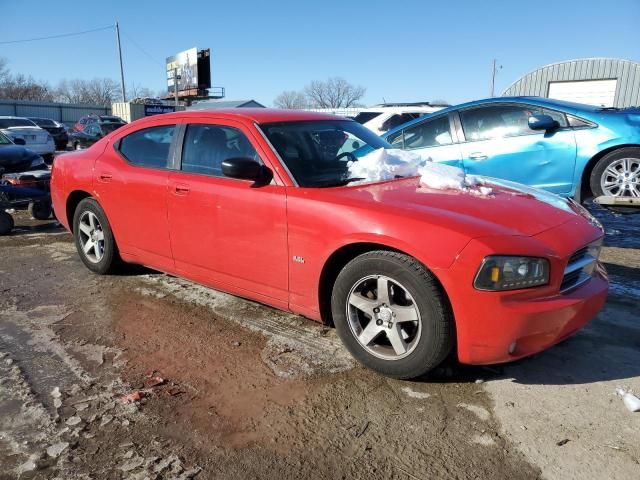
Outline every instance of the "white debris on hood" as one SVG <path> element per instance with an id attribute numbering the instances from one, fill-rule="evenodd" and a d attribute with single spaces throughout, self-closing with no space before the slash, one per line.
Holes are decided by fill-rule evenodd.
<path id="1" fill-rule="evenodd" d="M 420 176 L 420 183 L 426 187 L 439 190 L 458 190 L 481 196 L 486 196 L 492 194 L 492 189 L 485 186 L 484 180 L 476 176 L 468 175 L 460 168 L 430 161 L 425 161 L 417 154 L 397 149 L 387 149 L 379 148 L 360 158 L 355 162 L 350 162 L 348 166 L 350 178 L 362 178 L 361 182 L 370 182 L 390 180 L 399 177 Z"/>

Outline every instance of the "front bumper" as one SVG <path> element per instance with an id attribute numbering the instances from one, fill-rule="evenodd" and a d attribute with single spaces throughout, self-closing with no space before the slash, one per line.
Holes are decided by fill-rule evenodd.
<path id="1" fill-rule="evenodd" d="M 474 240 L 465 248 L 451 268 L 439 275 L 449 296 L 456 321 L 457 351 L 460 362 L 468 364 L 486 364 L 508 362 L 537 353 L 561 341 L 577 331 L 592 319 L 603 307 L 608 292 L 608 277 L 602 265 L 598 263 L 590 280 L 571 290 L 560 294 L 560 288 L 567 263 L 573 253 L 602 236 L 602 232 L 582 219 L 577 219 L 533 237 L 489 237 Z M 482 259 L 491 254 L 542 256 L 549 259 L 551 270 L 550 283 L 542 287 L 502 292 L 485 292 L 476 290 L 471 283 Z"/>

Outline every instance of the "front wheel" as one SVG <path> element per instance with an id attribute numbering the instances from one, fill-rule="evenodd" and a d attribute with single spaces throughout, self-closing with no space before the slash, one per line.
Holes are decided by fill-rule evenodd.
<path id="1" fill-rule="evenodd" d="M 99 274 L 112 273 L 117 266 L 119 257 L 114 237 L 105 213 L 94 198 L 86 198 L 79 203 L 74 214 L 73 225 L 73 230 L 76 247 L 83 263 L 92 271 Z"/>
<path id="2" fill-rule="evenodd" d="M 338 333 L 346 347 L 357 360 L 374 371 L 393 378 L 408 379 L 421 376 L 439 365 L 451 351 L 454 341 L 453 319 L 447 299 L 436 279 L 423 265 L 407 255 L 386 251 L 374 251 L 360 255 L 347 264 L 339 274 L 334 285 L 332 297 L 332 315 Z"/>
<path id="3" fill-rule="evenodd" d="M 0 210 L 0 235 L 5 235 L 9 234 L 12 230 L 14 226 L 14 221 L 12 216 L 8 213 L 3 210 Z"/>
<path id="4" fill-rule="evenodd" d="M 595 197 L 601 196 L 630 197 L 640 197 L 640 148 L 636 147 L 629 147 L 616 150 L 604 156 L 595 166 L 591 174 L 590 183 L 592 192 Z"/>
<path id="5" fill-rule="evenodd" d="M 29 202 L 28 209 L 29 214 L 35 219 L 38 220 L 46 220 L 50 218 L 52 214 L 52 206 L 50 200 L 38 200 L 38 201 Z"/>

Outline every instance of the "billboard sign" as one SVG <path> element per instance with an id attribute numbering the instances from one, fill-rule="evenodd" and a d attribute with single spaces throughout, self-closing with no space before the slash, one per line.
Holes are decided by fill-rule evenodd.
<path id="1" fill-rule="evenodd" d="M 192 90 L 197 90 L 199 85 L 198 80 L 198 52 L 196 47 L 179 53 L 166 59 L 167 83 L 168 92 L 172 94 L 175 90 L 175 78 L 176 72 L 178 77 L 178 92 L 184 92 Z"/>
<path id="2" fill-rule="evenodd" d="M 159 114 L 170 113 L 175 112 L 175 106 L 163 105 L 144 105 L 144 116 L 150 116 Z"/>

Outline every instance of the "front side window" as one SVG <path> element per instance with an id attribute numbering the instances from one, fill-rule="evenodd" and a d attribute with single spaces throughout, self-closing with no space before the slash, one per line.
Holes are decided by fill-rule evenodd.
<path id="1" fill-rule="evenodd" d="M 529 127 L 528 120 L 530 116 L 538 114 L 545 114 L 550 116 L 559 123 L 560 127 L 564 127 L 568 125 L 565 115 L 561 112 L 528 105 L 497 105 L 460 111 L 460 117 L 467 142 L 524 135 L 530 135 L 542 133 Z"/>
<path id="2" fill-rule="evenodd" d="M 348 183 L 348 164 L 379 148 L 391 148 L 389 144 L 365 127 L 354 121 L 348 120 L 322 120 L 320 121 L 304 121 L 263 124 L 260 127 L 298 184 L 303 187 L 328 187 Z"/>
<path id="3" fill-rule="evenodd" d="M 192 124 L 187 126 L 183 145 L 181 170 L 187 172 L 215 176 L 223 176 L 221 166 L 223 161 L 230 158 L 247 157 L 260 161 L 258 154 L 246 136 L 237 128 L 203 124 Z"/>
<path id="4" fill-rule="evenodd" d="M 143 129 L 132 133 L 122 138 L 119 142 L 119 151 L 129 162 L 135 165 L 153 168 L 166 168 L 168 164 L 169 153 L 175 128 L 174 124 Z"/>
<path id="5" fill-rule="evenodd" d="M 404 149 L 413 149 L 449 145 L 453 143 L 450 128 L 449 119 L 447 115 L 434 119 L 409 127 L 404 130 Z"/>

